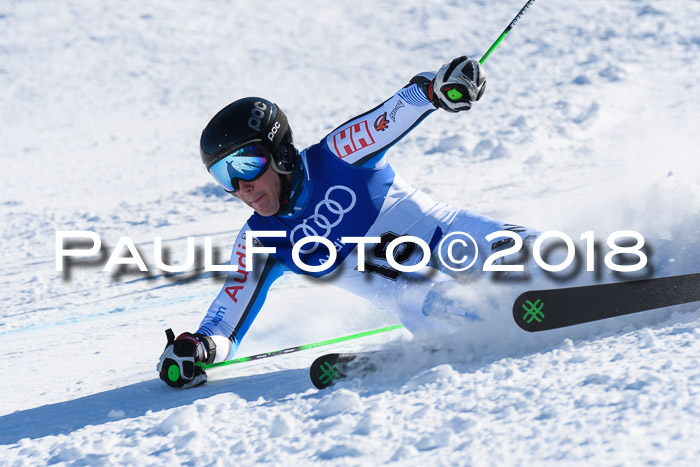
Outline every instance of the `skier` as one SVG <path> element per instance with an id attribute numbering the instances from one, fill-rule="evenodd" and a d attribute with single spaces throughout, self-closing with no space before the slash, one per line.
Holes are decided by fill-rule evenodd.
<path id="1" fill-rule="evenodd" d="M 386 161 L 385 152 L 438 107 L 454 113 L 467 110 L 483 96 L 487 77 L 478 61 L 461 56 L 434 73 L 420 73 L 394 95 L 376 107 L 345 122 L 315 144 L 300 152 L 294 146 L 292 131 L 282 110 L 276 104 L 255 96 L 237 100 L 217 113 L 203 131 L 200 143 L 202 162 L 220 185 L 255 211 L 240 231 L 233 249 L 231 265 L 238 265 L 238 271 L 229 273 L 222 289 L 209 308 L 196 333 L 183 333 L 174 340 L 172 333 L 157 368 L 162 380 L 173 387 L 190 387 L 206 382 L 206 372 L 195 363 L 212 363 L 230 359 L 263 305 L 270 284 L 287 271 L 321 278 L 372 301 L 375 306 L 394 309 L 407 330 L 444 330 L 447 321 L 435 318 L 447 312 L 468 320 L 477 319 L 469 311 L 449 309 L 450 300 L 441 300 L 445 290 L 462 273 L 448 263 L 431 260 L 430 265 L 412 273 L 393 269 L 387 260 L 387 244 L 400 236 L 418 237 L 436 254 L 440 241 L 454 232 L 469 232 L 483 253 L 509 245 L 503 238 L 492 244 L 483 240 L 488 234 L 508 228 L 525 240 L 533 238 L 538 232 L 507 224 L 433 200 L 404 182 Z M 423 249 L 407 242 L 394 249 L 394 261 L 404 266 L 417 265 L 424 257 Z M 309 243 L 297 247 L 302 266 L 294 259 L 293 246 L 308 236 L 321 236 L 334 245 L 336 258 L 325 244 Z M 247 271 L 246 239 L 252 245 L 276 248 L 274 253 L 254 253 L 252 271 Z M 249 231 L 281 231 L 285 237 L 262 236 L 245 239 Z M 347 237 L 373 237 L 378 243 L 358 244 Z M 478 271 L 483 262 L 482 257 L 469 271 Z M 451 251 L 450 261 L 460 254 Z"/>

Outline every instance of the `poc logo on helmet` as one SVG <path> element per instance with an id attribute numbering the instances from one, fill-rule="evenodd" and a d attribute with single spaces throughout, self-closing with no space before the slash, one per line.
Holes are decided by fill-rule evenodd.
<path id="1" fill-rule="evenodd" d="M 248 121 L 248 126 L 254 130 L 260 131 L 261 120 L 264 116 L 264 111 L 268 107 L 262 102 L 258 101 L 254 103 L 254 107 L 251 111 L 251 116 Z"/>
<path id="2" fill-rule="evenodd" d="M 275 122 L 275 123 L 271 130 L 268 134 L 267 136 L 270 141 L 272 142 L 274 139 L 275 134 L 276 134 L 280 127 L 281 126 L 279 122 Z"/>

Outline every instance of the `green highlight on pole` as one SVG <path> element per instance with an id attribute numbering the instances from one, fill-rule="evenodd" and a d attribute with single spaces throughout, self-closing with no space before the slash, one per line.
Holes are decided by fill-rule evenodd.
<path id="1" fill-rule="evenodd" d="M 505 29 L 499 37 L 491 46 L 478 62 L 482 65 L 486 60 L 498 46 L 503 40 L 509 32 L 515 25 L 525 12 L 535 0 L 529 0 L 521 9 L 515 17 L 511 22 Z"/>
<path id="2" fill-rule="evenodd" d="M 207 369 L 237 364 L 283 354 L 292 353 L 300 351 L 319 347 L 343 342 L 368 336 L 403 328 L 403 325 L 399 324 L 386 327 L 345 336 L 309 344 L 273 351 L 255 355 L 233 359 L 222 362 L 207 364 L 197 363 L 197 366 Z"/>
<path id="3" fill-rule="evenodd" d="M 506 36 L 508 32 L 503 32 L 499 37 L 491 46 L 478 62 L 482 65 L 486 60 L 493 52 L 503 40 Z"/>

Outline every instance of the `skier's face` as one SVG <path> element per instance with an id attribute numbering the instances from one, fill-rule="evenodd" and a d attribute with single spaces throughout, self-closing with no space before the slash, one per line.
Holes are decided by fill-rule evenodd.
<path id="1" fill-rule="evenodd" d="M 271 216 L 277 213 L 280 208 L 280 201 L 281 185 L 279 175 L 269 166 L 260 178 L 253 181 L 239 181 L 239 189 L 235 194 L 247 205 L 253 209 L 261 216 Z"/>

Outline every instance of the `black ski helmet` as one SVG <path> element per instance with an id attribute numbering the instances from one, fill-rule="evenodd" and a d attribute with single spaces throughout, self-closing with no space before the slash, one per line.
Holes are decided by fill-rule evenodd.
<path id="1" fill-rule="evenodd" d="M 279 174 L 292 174 L 297 162 L 298 154 L 294 146 L 292 131 L 288 124 L 286 116 L 277 105 L 265 99 L 257 97 L 247 97 L 233 102 L 221 110 L 214 116 L 203 130 L 200 141 L 200 155 L 207 169 L 230 153 L 248 144 L 255 142 L 267 149 L 271 159 L 271 166 Z"/>

